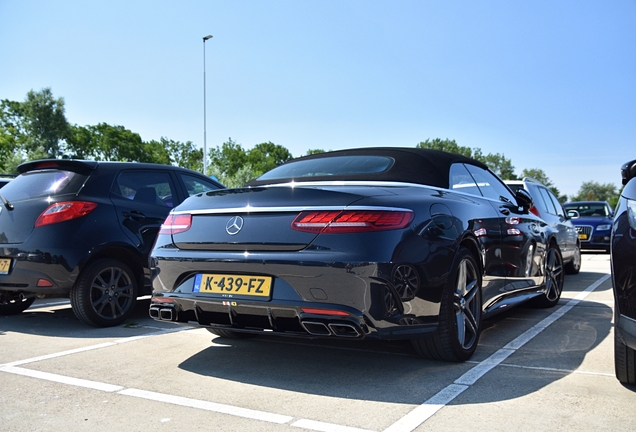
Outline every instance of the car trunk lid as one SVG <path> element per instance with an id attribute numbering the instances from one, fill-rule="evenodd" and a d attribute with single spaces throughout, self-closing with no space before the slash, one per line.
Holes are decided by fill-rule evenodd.
<path id="1" fill-rule="evenodd" d="M 336 187 L 285 187 L 277 186 L 222 190 L 189 198 L 173 212 L 174 215 L 191 214 L 191 227 L 187 231 L 173 235 L 173 241 L 178 248 L 194 250 L 247 251 L 295 251 L 307 247 L 318 234 L 292 228 L 292 223 L 303 212 L 311 210 L 320 210 L 338 213 L 370 195 L 389 194 L 386 190 L 367 187 L 349 191 Z"/>

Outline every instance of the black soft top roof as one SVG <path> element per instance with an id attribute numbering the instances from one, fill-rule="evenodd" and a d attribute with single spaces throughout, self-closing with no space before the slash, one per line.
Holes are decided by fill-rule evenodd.
<path id="1" fill-rule="evenodd" d="M 384 147 L 373 147 L 369 148 L 360 148 L 327 152 L 298 158 L 280 166 L 292 164 L 298 161 L 325 158 L 332 158 L 336 156 L 362 156 L 369 155 L 390 157 L 394 162 L 387 170 L 376 173 L 341 175 L 317 176 L 264 180 L 256 179 L 248 184 L 253 186 L 288 182 L 331 181 L 362 180 L 375 181 L 390 181 L 414 183 L 428 185 L 443 188 L 449 188 L 449 174 L 450 166 L 455 163 L 465 163 L 488 169 L 486 165 L 473 159 L 457 154 L 435 150 L 416 148 Z"/>

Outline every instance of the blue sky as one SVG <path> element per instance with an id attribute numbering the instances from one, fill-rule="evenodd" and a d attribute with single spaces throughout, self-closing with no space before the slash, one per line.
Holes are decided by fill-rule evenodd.
<path id="1" fill-rule="evenodd" d="M 122 126 L 140 134 L 143 140 L 166 138 L 203 146 L 203 35 L 214 35 L 205 43 L 207 100 L 207 146 L 210 150 L 231 138 L 247 149 L 267 140 L 288 148 L 294 156 L 304 155 L 307 149 L 331 150 L 367 146 L 413 146 L 429 138 L 454 139 L 460 145 L 506 155 L 520 173 L 523 168 L 541 168 L 563 193 L 574 195 L 585 180 L 620 185 L 620 164 L 636 158 L 636 0 L 484 1 L 271 0 L 267 1 L 134 1 L 82 2 L 66 0 L 0 0 L 0 99 L 23 101 L 28 91 L 50 87 L 55 97 L 64 97 L 67 120 L 76 125 L 93 125 L 101 122 Z"/>

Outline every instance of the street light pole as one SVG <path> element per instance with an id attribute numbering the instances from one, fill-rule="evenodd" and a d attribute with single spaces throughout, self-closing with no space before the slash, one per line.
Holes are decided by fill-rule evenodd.
<path id="1" fill-rule="evenodd" d="M 213 37 L 211 34 L 207 36 L 203 37 L 203 92 L 204 118 L 203 151 L 204 152 L 203 157 L 203 174 L 207 175 L 206 171 L 207 165 L 207 151 L 206 122 L 207 118 L 206 113 L 206 77 L 205 68 L 206 64 L 205 57 L 205 42 Z"/>

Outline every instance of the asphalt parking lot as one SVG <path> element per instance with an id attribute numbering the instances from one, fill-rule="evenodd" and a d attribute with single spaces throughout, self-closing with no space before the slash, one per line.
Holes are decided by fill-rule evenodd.
<path id="1" fill-rule="evenodd" d="M 614 376 L 613 343 L 613 302 L 608 254 L 584 254 L 581 274 L 567 277 L 561 302 L 553 309 L 518 308 L 487 321 L 477 351 L 471 362 L 453 364 L 423 360 L 415 356 L 407 342 L 313 342 L 261 337 L 235 341 L 216 337 L 205 330 L 156 322 L 147 317 L 148 300 L 139 302 L 135 317 L 119 327 L 99 329 L 78 322 L 65 299 L 39 301 L 22 315 L 0 318 L 0 431 L 110 431 L 114 430 L 261 431 L 449 431 L 488 427 L 488 431 L 583 430 L 623 430 L 632 423 L 636 390 L 622 386 Z"/>

